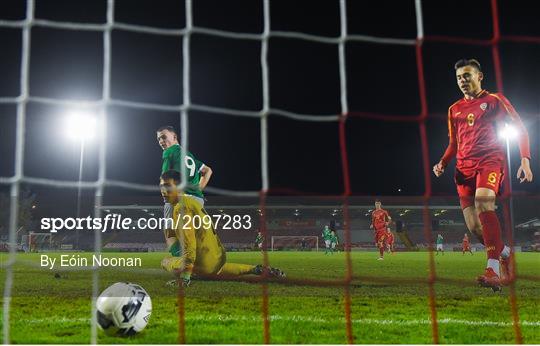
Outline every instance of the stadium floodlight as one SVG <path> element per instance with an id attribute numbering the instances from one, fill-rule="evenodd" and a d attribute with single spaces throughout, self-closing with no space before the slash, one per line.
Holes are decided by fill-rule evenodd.
<path id="1" fill-rule="evenodd" d="M 97 123 L 96 116 L 90 113 L 82 111 L 72 111 L 67 114 L 65 125 L 65 132 L 68 138 L 72 140 L 79 141 L 80 145 L 80 152 L 79 167 L 78 182 L 77 205 L 77 217 L 80 217 L 81 201 L 81 195 L 82 181 L 84 154 L 85 142 L 92 139 L 95 135 L 97 130 Z M 75 248 L 79 250 L 79 230 L 77 227 L 76 232 L 76 243 Z"/>
<path id="2" fill-rule="evenodd" d="M 510 141 L 518 137 L 519 133 L 517 129 L 512 125 L 505 123 L 504 127 L 500 129 L 499 133 L 499 137 L 504 140 L 505 140 L 506 146 L 507 161 L 508 167 L 509 172 L 512 172 L 511 158 Z M 513 237 L 514 227 L 513 201 L 512 189 L 513 191 L 512 183 L 512 179 L 508 179 L 510 194 L 510 222 L 512 233 Z"/>
<path id="3" fill-rule="evenodd" d="M 499 131 L 499 137 L 502 139 L 506 140 L 510 140 L 514 139 L 518 137 L 518 133 L 517 129 L 513 126 L 505 122 L 505 126 Z"/>
<path id="4" fill-rule="evenodd" d="M 65 129 L 67 136 L 71 139 L 84 141 L 85 140 L 91 139 L 95 136 L 97 128 L 97 124 L 96 117 L 90 113 L 78 112 L 73 112 L 67 116 Z"/>

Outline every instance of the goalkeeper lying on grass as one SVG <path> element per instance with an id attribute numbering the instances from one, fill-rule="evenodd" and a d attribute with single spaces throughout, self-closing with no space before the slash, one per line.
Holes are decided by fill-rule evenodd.
<path id="1" fill-rule="evenodd" d="M 207 227 L 203 224 L 198 228 L 193 227 L 193 219 L 196 214 L 202 219 L 207 214 L 199 201 L 191 196 L 179 192 L 177 186 L 180 182 L 180 172 L 173 170 L 169 170 L 162 174 L 160 180 L 161 193 L 165 201 L 174 206 L 173 219 L 176 227 L 173 234 L 169 233 L 166 237 L 175 238 L 178 242 L 168 239 L 167 243 L 172 244 L 169 249 L 172 255 L 162 259 L 161 266 L 168 271 L 180 274 L 181 282 L 184 286 L 189 285 L 192 274 L 196 274 L 200 276 L 221 275 L 226 276 L 251 274 L 262 275 L 264 271 L 263 265 L 249 265 L 226 262 L 226 252 L 212 226 Z M 274 268 L 268 268 L 269 276 L 284 277 L 285 275 L 281 270 Z"/>

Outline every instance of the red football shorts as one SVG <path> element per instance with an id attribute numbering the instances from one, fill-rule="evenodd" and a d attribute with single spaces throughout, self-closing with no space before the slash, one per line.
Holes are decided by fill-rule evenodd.
<path id="1" fill-rule="evenodd" d="M 477 168 L 469 169 L 456 169 L 455 177 L 455 181 L 460 199 L 461 208 L 464 209 L 471 206 L 474 206 L 474 201 L 475 193 L 477 188 L 487 188 L 493 190 L 497 196 L 499 194 L 504 176 L 504 162 L 494 162 L 493 163 L 485 164 Z"/>
<path id="2" fill-rule="evenodd" d="M 384 245 L 386 237 L 386 231 L 385 229 L 381 229 L 376 231 L 375 240 L 379 247 L 384 247 Z"/>

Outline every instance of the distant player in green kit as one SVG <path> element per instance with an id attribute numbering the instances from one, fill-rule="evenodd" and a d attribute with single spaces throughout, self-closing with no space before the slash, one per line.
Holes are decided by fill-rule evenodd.
<path id="1" fill-rule="evenodd" d="M 335 231 L 332 230 L 331 233 L 331 240 L 330 238 L 331 244 L 331 248 L 332 254 L 335 250 L 336 252 L 336 246 L 339 245 L 339 240 L 337 235 Z"/>
<path id="2" fill-rule="evenodd" d="M 263 249 L 264 236 L 263 235 L 261 231 L 258 231 L 255 241 L 255 244 L 258 249 L 262 251 Z"/>
<path id="3" fill-rule="evenodd" d="M 328 252 L 332 252 L 331 246 L 332 238 L 332 232 L 328 225 L 326 225 L 323 230 L 322 235 L 325 245 L 325 254 L 328 254 Z"/>
<path id="4" fill-rule="evenodd" d="M 437 256 L 440 250 L 444 256 L 443 242 L 443 238 L 441 234 L 438 234 L 436 241 L 436 254 Z"/>

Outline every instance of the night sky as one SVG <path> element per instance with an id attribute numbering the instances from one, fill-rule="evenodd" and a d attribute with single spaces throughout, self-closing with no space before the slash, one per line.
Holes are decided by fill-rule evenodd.
<path id="1" fill-rule="evenodd" d="M 424 194 L 424 180 L 418 123 L 412 122 L 393 122 L 352 117 L 345 123 L 352 194 L 373 196 L 420 195 Z M 268 122 L 270 190 L 339 196 L 344 190 L 338 122 L 305 122 L 270 114 Z M 268 56 L 271 107 L 302 114 L 329 115 L 341 113 L 340 97 L 338 45 L 271 37 Z M 349 41 L 346 45 L 346 63 L 349 111 L 410 117 L 420 114 L 420 99 L 414 46 L 388 45 Z M 103 46 L 101 33 L 34 27 L 31 31 L 30 96 L 75 100 L 100 100 L 102 92 Z M 191 40 L 191 101 L 195 104 L 255 111 L 262 109 L 262 82 L 260 62 L 260 42 L 193 34 Z M 175 36 L 161 36 L 112 30 L 111 95 L 113 99 L 174 105 L 182 104 L 182 39 Z M 189 111 L 189 149 L 197 157 L 215 171 L 209 186 L 232 190 L 259 190 L 261 186 L 260 119 Z M 179 129 L 179 113 L 113 106 L 108 108 L 107 178 L 145 184 L 157 184 L 160 171 L 161 151 L 155 139 L 155 129 L 168 123 Z M 482 64 L 485 75 L 484 88 L 497 92 L 491 46 L 428 41 L 422 47 L 429 117 L 426 122 L 431 166 L 437 162 L 447 145 L 446 113 L 448 106 L 462 96 L 456 85 L 453 64 L 460 58 L 478 58 Z M 514 183 L 516 192 L 537 196 L 540 192 L 540 97 L 540 44 L 503 41 L 500 45 L 504 92 L 520 114 L 529 131 L 535 182 L 526 186 Z M 62 122 L 66 112 L 64 107 L 31 103 L 27 107 L 24 172 L 26 176 L 75 181 L 78 177 L 79 145 L 65 138 Z M 490 1 L 423 1 L 424 30 L 426 37 L 440 35 L 489 40 L 493 33 Z M 348 1 L 347 5 L 349 34 L 411 39 L 416 39 L 415 1 Z M 275 1 L 270 2 L 271 30 L 300 32 L 331 37 L 340 36 L 339 1 Z M 193 2 L 193 25 L 238 32 L 261 33 L 263 29 L 263 1 L 198 1 Z M 184 1 L 116 0 L 115 21 L 164 28 L 183 28 L 185 24 Z M 106 22 L 106 1 L 39 0 L 35 6 L 35 18 L 59 21 L 101 23 Z M 0 27 L 2 50 L 0 57 L 0 97 L 17 97 L 20 92 L 21 29 Z M 503 36 L 522 35 L 540 37 L 537 14 L 530 1 L 499 1 L 500 29 Z M 0 105 L 0 177 L 13 176 L 14 167 L 16 104 L 4 104 Z M 45 213 L 55 213 L 51 199 L 69 210 L 76 200 L 76 189 L 63 190 L 26 184 L 48 207 Z M 25 16 L 25 1 L 0 1 L 0 19 L 21 21 Z M 96 180 L 98 175 L 98 150 L 95 142 L 88 145 L 84 160 L 84 181 Z M 432 180 L 433 195 L 455 195 L 452 164 L 442 178 Z M 108 188 L 105 193 L 111 204 L 118 195 L 133 196 L 133 203 L 142 203 L 138 197 L 150 196 L 153 204 L 161 203 L 158 195 Z M 519 152 L 515 143 L 511 152 L 513 178 L 519 163 Z M 93 203 L 93 192 L 87 191 L 84 198 L 87 207 Z M 2 185 L 0 190 L 6 192 L 9 186 Z"/>

